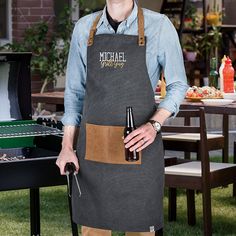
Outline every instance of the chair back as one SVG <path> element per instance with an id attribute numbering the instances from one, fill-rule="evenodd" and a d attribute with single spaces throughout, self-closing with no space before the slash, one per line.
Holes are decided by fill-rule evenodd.
<path id="1" fill-rule="evenodd" d="M 178 119 L 179 117 L 184 118 L 184 124 L 182 125 L 163 125 L 162 128 L 163 137 L 165 134 L 172 135 L 170 134 L 196 133 L 200 134 L 200 139 L 198 145 L 199 150 L 195 150 L 199 152 L 201 164 L 202 174 L 203 179 L 208 177 L 205 175 L 209 176 L 210 171 L 209 164 L 209 153 L 207 143 L 207 134 L 205 117 L 205 113 L 204 108 L 200 108 L 196 110 L 180 110 L 175 119 Z M 172 144 L 171 146 L 171 144 L 166 147 L 165 146 L 165 150 L 180 151 L 186 151 L 186 145 L 188 145 L 188 142 L 184 145 L 179 145 L 178 147 L 178 142 Z M 192 126 L 192 124 L 190 127 L 190 122 L 189 122 L 191 118 L 198 118 L 199 120 L 199 125 Z"/>

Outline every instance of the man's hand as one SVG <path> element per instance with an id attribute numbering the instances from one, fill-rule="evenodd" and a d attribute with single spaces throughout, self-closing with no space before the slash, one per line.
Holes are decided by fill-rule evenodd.
<path id="1" fill-rule="evenodd" d="M 78 160 L 73 148 L 76 145 L 74 145 L 79 133 L 79 128 L 74 126 L 65 126 L 64 129 L 64 134 L 62 144 L 62 149 L 57 159 L 56 164 L 60 169 L 60 171 L 61 175 L 65 175 L 65 167 L 66 163 L 70 162 L 74 163 L 74 164 L 76 168 L 76 172 L 78 172 L 79 168 Z"/>
<path id="2" fill-rule="evenodd" d="M 60 171 L 61 175 L 65 175 L 65 167 L 66 163 L 71 162 L 75 164 L 77 174 L 79 170 L 79 166 L 78 159 L 73 149 L 69 148 L 62 148 L 61 152 L 60 153 L 58 158 L 57 159 L 56 164 L 60 169 Z"/>
<path id="3" fill-rule="evenodd" d="M 132 151 L 137 150 L 135 151 L 139 152 L 148 146 L 152 143 L 153 143 L 157 134 L 151 123 L 147 123 L 141 126 L 128 135 L 124 140 L 125 146 L 125 148 L 129 148 L 131 152 Z M 150 119 L 151 120 L 155 120 L 159 122 L 162 125 L 169 116 L 170 118 L 171 113 L 167 110 L 163 108 L 159 108 Z"/>
<path id="4" fill-rule="evenodd" d="M 125 146 L 125 148 L 129 148 L 129 149 L 131 152 L 135 150 L 138 152 L 139 152 L 154 142 L 157 133 L 154 129 L 152 125 L 149 122 L 141 126 L 128 135 L 124 140 Z"/>

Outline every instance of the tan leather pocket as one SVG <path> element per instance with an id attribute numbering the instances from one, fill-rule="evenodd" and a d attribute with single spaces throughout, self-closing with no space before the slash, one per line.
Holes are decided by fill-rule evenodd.
<path id="1" fill-rule="evenodd" d="M 116 164 L 141 164 L 141 154 L 139 161 L 133 162 L 129 162 L 125 160 L 125 154 L 124 143 L 122 138 L 124 129 L 124 127 L 118 126 L 106 126 L 90 124 L 86 123 L 86 152 L 85 159 L 87 160 L 99 162 L 103 163 Z"/>

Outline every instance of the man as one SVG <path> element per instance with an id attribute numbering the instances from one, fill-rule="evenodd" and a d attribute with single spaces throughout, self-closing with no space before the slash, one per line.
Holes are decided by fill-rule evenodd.
<path id="1" fill-rule="evenodd" d="M 144 9 L 139 8 L 134 0 L 107 0 L 103 12 L 95 13 L 82 18 L 78 21 L 73 32 L 67 70 L 67 79 L 65 95 L 65 113 L 63 120 L 65 127 L 61 153 L 57 161 L 61 174 L 65 174 L 64 167 L 67 162 L 73 162 L 76 167 L 82 194 L 80 195 L 75 183 L 73 183 L 72 203 L 73 207 L 73 218 L 76 223 L 83 225 L 82 230 L 82 236 L 111 236 L 111 230 L 126 232 L 126 235 L 152 235 L 163 227 L 163 212 L 162 207 L 164 172 L 163 148 L 160 130 L 161 126 L 167 118 L 176 114 L 187 89 L 182 53 L 176 31 L 166 16 Z M 164 71 L 167 87 L 167 95 L 157 108 L 154 99 L 154 91 L 162 69 Z M 135 122 L 138 128 L 130 134 L 123 141 L 122 136 L 125 119 L 126 107 L 133 107 Z M 141 161 L 129 163 L 124 159 L 124 145 L 131 151 L 135 150 L 141 153 Z M 77 156 L 74 152 L 73 144 L 76 140 L 78 129 L 79 135 L 77 146 Z"/>

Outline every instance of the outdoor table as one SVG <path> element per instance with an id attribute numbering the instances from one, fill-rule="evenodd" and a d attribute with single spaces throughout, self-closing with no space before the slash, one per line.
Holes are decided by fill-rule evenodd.
<path id="1" fill-rule="evenodd" d="M 38 93 L 34 93 L 30 96 L 32 97 L 32 102 L 35 103 L 43 103 L 56 105 L 56 110 L 59 111 L 64 111 L 64 92 L 60 91 L 56 91 L 52 92 Z"/>
<path id="2" fill-rule="evenodd" d="M 204 107 L 205 111 L 205 113 L 212 114 L 218 114 L 223 115 L 223 128 L 224 144 L 226 148 L 224 150 L 223 154 L 223 158 L 224 162 L 228 162 L 229 148 L 229 115 L 236 115 L 236 101 L 228 105 L 217 105 L 219 106 L 213 105 L 206 105 L 201 102 L 191 102 L 185 99 L 180 105 L 180 109 L 197 109 L 201 107 Z M 44 93 L 36 93 L 32 94 L 32 101 L 39 103 L 37 102 L 43 103 L 52 104 L 56 105 L 58 110 L 59 105 L 61 110 L 64 110 L 64 92 L 48 92 Z M 156 99 L 157 104 L 161 102 L 161 99 Z"/>
<path id="3" fill-rule="evenodd" d="M 226 105 L 217 105 L 219 106 L 213 105 L 206 105 L 201 102 L 191 102 L 186 99 L 181 103 L 180 108 L 181 109 L 198 109 L 201 107 L 203 107 L 205 111 L 205 113 L 212 114 L 219 114 L 223 115 L 223 128 L 224 144 L 225 148 L 223 154 L 223 158 L 224 162 L 228 162 L 229 150 L 229 115 L 236 115 L 236 101 L 233 102 L 233 103 Z M 161 99 L 156 99 L 156 103 L 158 103 L 158 105 L 161 101 Z"/>

